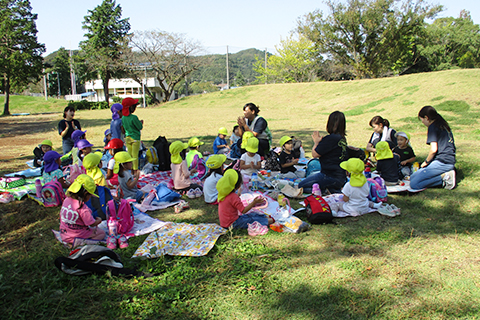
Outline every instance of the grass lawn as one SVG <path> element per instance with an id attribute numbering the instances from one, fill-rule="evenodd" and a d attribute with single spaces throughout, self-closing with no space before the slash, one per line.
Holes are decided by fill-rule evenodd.
<path id="1" fill-rule="evenodd" d="M 313 226 L 311 230 L 300 235 L 272 232 L 260 237 L 249 237 L 245 231 L 227 232 L 205 257 L 165 257 L 152 260 L 130 259 L 146 236 L 132 238 L 128 249 L 117 250 L 127 267 L 162 274 L 148 279 L 127 279 L 108 276 L 69 276 L 58 271 L 52 263 L 57 256 L 66 255 L 69 251 L 54 239 L 51 229 L 58 229 L 58 209 L 43 208 L 28 200 L 0 205 L 0 313 L 3 319 L 43 318 L 78 319 L 325 319 L 480 319 L 480 270 L 479 167 L 478 156 L 480 93 L 480 69 L 448 71 L 372 80 L 265 85 L 247 87 L 186 98 L 154 107 L 136 110 L 138 117 L 145 120 L 142 138 L 148 146 L 160 134 L 171 141 L 198 136 L 206 142 L 203 149 L 210 150 L 219 127 L 232 128 L 245 103 L 253 102 L 260 106 L 260 114 L 266 118 L 276 143 L 285 134 L 300 136 L 309 155 L 312 145 L 311 130 L 324 131 L 328 114 L 337 109 L 347 114 L 348 144 L 364 147 L 372 133 L 368 121 L 377 114 L 387 118 L 395 129 L 408 131 L 412 136 L 412 144 L 419 160 L 427 156 L 426 129 L 416 117 L 423 105 L 433 105 L 449 121 L 454 133 L 457 149 L 458 186 L 455 190 L 431 189 L 413 196 L 389 195 L 389 201 L 402 209 L 402 214 L 395 218 L 387 218 L 376 213 L 354 218 L 336 219 L 337 224 Z M 0 174 L 25 168 L 24 162 L 31 157 L 35 144 L 47 138 L 52 139 L 57 150 L 62 149 L 56 126 L 61 117 L 60 113 L 46 115 L 0 118 Z M 200 198 L 190 201 L 191 209 L 176 215 L 172 208 L 153 212 L 152 216 L 165 221 L 195 223 L 218 222 L 216 207 L 204 204 Z M 87 139 L 98 147 L 102 147 L 103 131 L 109 126 L 110 110 L 78 111 L 76 117 L 87 131 Z"/>

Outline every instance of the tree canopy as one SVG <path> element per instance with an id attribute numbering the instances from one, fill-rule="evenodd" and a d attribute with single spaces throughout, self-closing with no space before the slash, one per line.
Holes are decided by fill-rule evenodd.
<path id="1" fill-rule="evenodd" d="M 35 20 L 37 19 L 37 14 L 31 13 L 32 9 L 29 0 L 0 0 L 0 73 L 2 76 L 2 88 L 5 94 L 4 115 L 9 115 L 9 97 L 11 89 L 20 89 L 30 82 L 35 80 L 42 74 L 43 62 L 41 55 L 45 50 L 45 46 L 37 42 L 37 32 Z"/>
<path id="2" fill-rule="evenodd" d="M 93 9 L 89 10 L 82 27 L 88 31 L 84 36 L 88 39 L 81 42 L 80 45 L 86 65 L 90 71 L 94 70 L 102 80 L 105 94 L 105 101 L 109 102 L 109 94 L 108 83 L 111 78 L 121 78 L 125 73 L 125 64 L 122 58 L 123 51 L 128 50 L 128 41 L 130 26 L 128 18 L 122 19 L 122 10 L 119 4 L 117 6 L 114 0 L 104 0 L 102 4 Z"/>
<path id="3" fill-rule="evenodd" d="M 297 31 L 315 44 L 318 53 L 326 56 L 341 65 L 351 66 L 357 78 L 382 76 L 389 71 L 399 72 L 410 65 L 416 54 L 415 49 L 418 41 L 425 29 L 425 19 L 434 17 L 443 7 L 428 4 L 423 0 L 416 1 L 406 0 L 400 3 L 394 0 L 348 0 L 345 4 L 330 0 L 326 2 L 331 13 L 325 17 L 321 11 L 317 10 L 306 15 L 298 21 Z"/>

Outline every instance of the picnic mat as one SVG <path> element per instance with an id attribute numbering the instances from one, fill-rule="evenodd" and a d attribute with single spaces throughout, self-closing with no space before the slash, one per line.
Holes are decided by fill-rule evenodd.
<path id="1" fill-rule="evenodd" d="M 167 223 L 151 217 L 148 215 L 139 211 L 137 208 L 133 210 L 135 220 L 134 225 L 128 235 L 128 237 L 144 235 L 154 231 L 166 225 Z M 101 242 L 105 243 L 105 240 L 93 240 L 89 239 L 75 238 L 73 245 L 74 248 L 79 245 L 90 244 L 95 244 Z M 108 231 L 107 221 L 104 220 L 98 227 L 104 230 L 107 235 Z M 52 230 L 57 240 L 63 243 L 65 245 L 69 245 L 61 240 L 60 232 L 56 230 Z"/>
<path id="2" fill-rule="evenodd" d="M 15 199 L 19 200 L 29 193 L 35 195 L 36 193 L 35 180 L 37 179 L 33 178 L 35 179 L 26 179 L 26 184 L 22 186 L 14 188 L 6 189 L 8 188 L 0 188 L 0 192 L 8 192 L 14 195 Z M 43 179 L 41 178 L 36 178 L 41 180 L 43 185 Z"/>
<path id="3" fill-rule="evenodd" d="M 167 186 L 172 179 L 171 176 L 171 171 L 155 171 L 155 172 L 141 176 L 137 184 L 138 188 L 140 189 L 149 184 L 156 186 L 160 183 L 164 182 Z M 202 186 L 203 186 L 203 182 L 199 179 L 196 177 L 191 179 L 193 182 Z"/>
<path id="4" fill-rule="evenodd" d="M 163 255 L 190 256 L 204 256 L 211 250 L 219 236 L 224 234 L 228 231 L 216 224 L 201 224 L 195 225 L 183 223 L 177 223 L 169 222 L 159 229 L 153 232 L 148 236 L 140 247 L 136 251 L 132 257 L 137 257 L 156 258 Z"/>
<path id="5" fill-rule="evenodd" d="M 323 197 L 328 204 L 330 205 L 334 203 L 344 202 L 343 201 L 343 194 L 339 193 L 337 194 L 333 194 L 326 196 Z M 369 211 L 362 214 L 354 214 L 348 213 L 344 211 L 338 211 L 338 212 L 334 214 L 332 213 L 333 216 L 337 218 L 347 217 L 354 216 L 359 216 L 368 213 L 376 212 L 378 210 L 370 207 Z M 305 206 L 304 200 L 299 203 L 303 206 Z"/>
<path id="6" fill-rule="evenodd" d="M 386 186 L 387 192 L 390 193 L 399 193 L 404 192 L 417 193 L 426 190 L 426 188 L 422 189 L 412 189 L 410 186 L 410 181 L 408 180 L 402 180 L 404 184 L 405 185 Z"/>

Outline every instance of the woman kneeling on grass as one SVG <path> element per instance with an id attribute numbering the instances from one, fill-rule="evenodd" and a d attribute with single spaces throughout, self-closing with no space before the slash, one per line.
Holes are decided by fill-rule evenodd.
<path id="1" fill-rule="evenodd" d="M 430 150 L 428 156 L 422 164 L 420 169 L 411 176 L 410 183 L 411 188 L 416 189 L 421 189 L 429 187 L 437 187 L 442 186 L 446 189 L 451 190 L 456 186 L 455 159 L 456 149 L 452 132 L 446 120 L 431 106 L 425 106 L 419 112 L 418 116 L 422 123 L 428 127 L 427 142 L 430 146 Z"/>

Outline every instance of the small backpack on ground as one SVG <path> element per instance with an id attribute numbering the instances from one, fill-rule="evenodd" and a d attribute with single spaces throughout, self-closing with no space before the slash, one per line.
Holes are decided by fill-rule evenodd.
<path id="1" fill-rule="evenodd" d="M 266 154 L 265 159 L 265 167 L 264 165 L 265 170 L 276 171 L 281 171 L 281 167 L 280 163 L 279 156 L 274 150 L 270 150 L 268 154 Z"/>
<path id="2" fill-rule="evenodd" d="M 65 178 L 65 181 L 70 183 L 71 184 L 74 182 L 77 177 L 81 174 L 86 174 L 86 171 L 84 167 L 77 164 L 71 164 L 73 165 L 69 165 L 64 169 L 63 174 Z"/>
<path id="3" fill-rule="evenodd" d="M 157 170 L 162 171 L 166 171 L 171 170 L 171 161 L 170 159 L 171 155 L 169 150 L 169 146 L 170 144 L 164 136 L 160 136 L 154 141 L 153 146 L 157 153 L 159 169 Z"/>
<path id="4" fill-rule="evenodd" d="M 71 275 L 85 275 L 93 273 L 102 275 L 109 271 L 116 276 L 120 275 L 131 276 L 141 276 L 148 277 L 153 275 L 130 269 L 124 268 L 119 255 L 112 250 L 98 245 L 86 245 L 81 248 L 74 250 L 70 253 L 68 257 L 58 257 L 55 261 L 55 266 L 60 270 Z"/>
<path id="5" fill-rule="evenodd" d="M 95 193 L 99 197 L 91 197 L 85 204 L 92 210 L 92 214 L 94 218 L 99 217 L 103 220 L 106 220 L 107 208 L 107 204 L 112 198 L 111 192 L 108 188 L 101 186 L 97 186 Z"/>
<path id="6" fill-rule="evenodd" d="M 320 160 L 317 158 L 313 158 L 309 160 L 306 167 L 306 173 L 305 177 L 307 177 L 313 174 L 315 174 L 321 172 L 321 167 Z"/>
<path id="7" fill-rule="evenodd" d="M 129 232 L 132 228 L 134 224 L 134 216 L 129 202 L 122 198 L 119 202 L 114 200 L 108 201 L 108 218 L 113 217 L 117 222 L 117 234 L 125 234 Z"/>
<path id="8" fill-rule="evenodd" d="M 45 207 L 54 207 L 61 206 L 65 198 L 65 194 L 63 189 L 60 183 L 56 179 L 47 183 L 43 186 L 41 190 L 42 200 Z"/>
<path id="9" fill-rule="evenodd" d="M 147 162 L 153 164 L 153 165 L 157 165 L 159 161 L 157 151 L 155 147 L 148 147 L 146 153 L 146 158 Z"/>
<path id="10" fill-rule="evenodd" d="M 306 207 L 306 214 L 308 222 L 312 224 L 319 224 L 332 223 L 334 218 L 331 211 L 330 207 L 323 197 L 314 195 L 310 195 L 304 200 Z"/>
<path id="11" fill-rule="evenodd" d="M 369 192 L 368 199 L 373 202 L 379 203 L 380 202 L 387 202 L 388 194 L 385 183 L 384 179 L 380 177 L 376 177 L 374 178 L 369 178 L 367 179 L 367 183 L 369 183 Z"/>
<path id="12" fill-rule="evenodd" d="M 207 175 L 209 171 L 209 169 L 206 165 L 205 159 L 199 157 L 198 154 L 195 154 L 191 164 L 189 168 L 189 170 L 196 169 L 197 171 L 197 177 L 201 180 L 203 180 Z"/>

